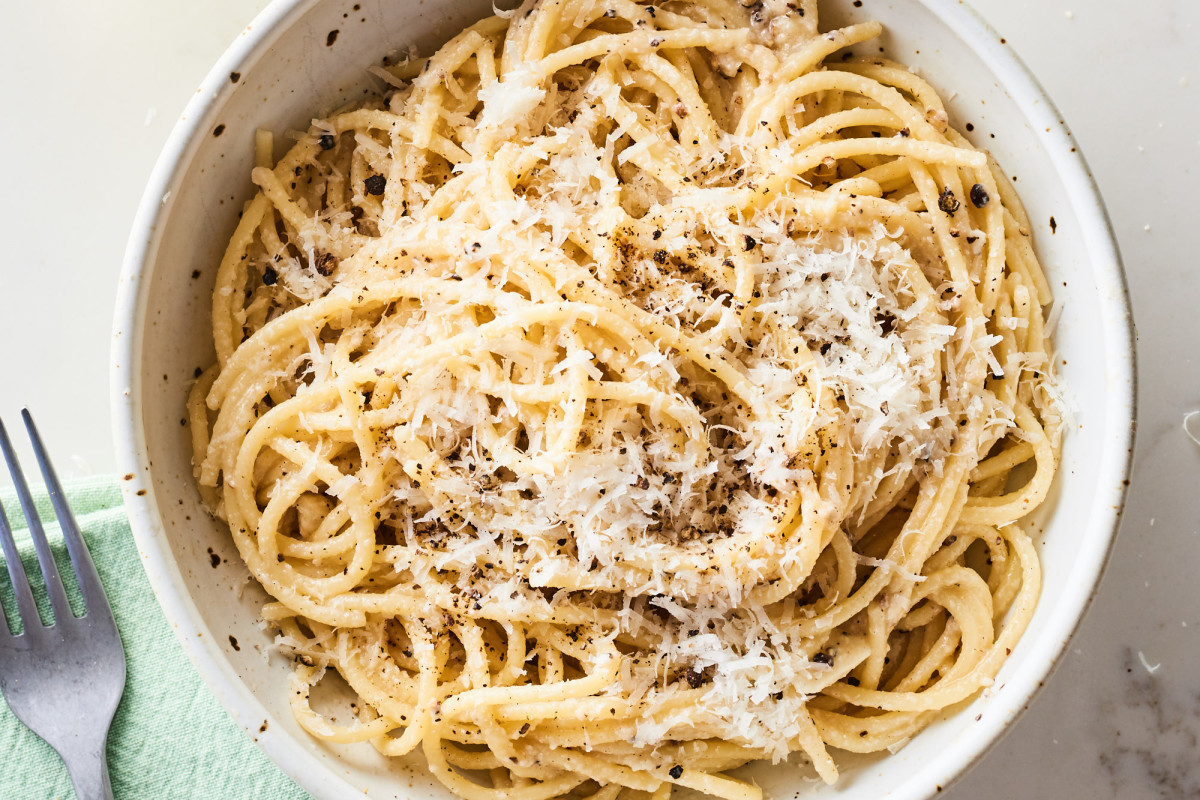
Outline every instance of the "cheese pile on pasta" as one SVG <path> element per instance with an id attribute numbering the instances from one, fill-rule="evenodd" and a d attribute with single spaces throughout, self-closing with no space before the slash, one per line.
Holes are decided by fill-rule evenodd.
<path id="1" fill-rule="evenodd" d="M 390 757 L 421 750 L 435 776 L 461 798 L 668 797 L 677 786 L 724 798 L 760 798 L 759 788 L 726 772 L 750 761 L 802 754 L 826 782 L 838 776 L 832 751 L 875 752 L 901 744 L 941 712 L 987 687 L 1029 620 L 1040 588 L 1037 553 L 1019 524 L 1048 494 L 1062 432 L 1042 315 L 1051 300 L 1020 204 L 994 164 L 950 126 L 938 94 L 906 68 L 874 56 L 875 22 L 820 33 L 814 2 L 541 0 L 475 23 L 431 56 L 372 68 L 389 86 L 382 98 L 317 120 L 276 163 L 269 135 L 259 134 L 255 197 L 245 208 L 218 272 L 212 305 L 216 364 L 197 381 L 190 406 L 199 485 L 255 577 L 274 599 L 262 611 L 295 661 L 292 708 L 308 732 L 334 742 L 368 741 Z M 358 696 L 356 718 L 334 721 L 311 707 L 309 687 L 334 670 Z"/>

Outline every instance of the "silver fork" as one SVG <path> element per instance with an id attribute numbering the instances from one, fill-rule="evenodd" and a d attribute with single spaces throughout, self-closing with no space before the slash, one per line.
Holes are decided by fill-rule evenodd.
<path id="1" fill-rule="evenodd" d="M 0 447 L 12 477 L 30 532 L 55 619 L 43 627 L 5 512 L 0 506 L 0 541 L 24 630 L 21 635 L 11 634 L 4 613 L 0 610 L 0 691 L 14 715 L 56 750 L 68 768 L 78 800 L 113 800 L 105 753 L 108 730 L 125 685 L 126 667 L 123 648 L 106 596 L 86 545 L 71 512 L 29 411 L 22 414 L 62 532 L 85 606 L 83 617 L 74 617 L 40 519 L 4 426 L 0 421 Z"/>

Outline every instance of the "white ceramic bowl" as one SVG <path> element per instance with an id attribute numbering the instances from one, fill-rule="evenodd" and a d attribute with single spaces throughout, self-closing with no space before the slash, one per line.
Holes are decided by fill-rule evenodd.
<path id="1" fill-rule="evenodd" d="M 270 636 L 257 621 L 263 594 L 241 564 L 227 532 L 204 512 L 192 479 L 187 428 L 181 426 L 186 392 L 196 368 L 213 362 L 208 311 L 214 272 L 243 202 L 249 197 L 253 130 L 305 129 L 308 120 L 372 89 L 364 69 L 385 54 L 414 43 L 425 53 L 491 8 L 491 0 L 275 0 L 219 60 L 179 121 L 152 175 L 129 241 L 116 316 L 112 379 L 116 448 L 126 481 L 126 502 L 147 573 L 164 610 L 197 668 L 225 708 L 283 769 L 316 798 L 439 798 L 448 796 L 418 762 L 389 763 L 368 746 L 328 747 L 306 736 L 291 719 L 283 681 L 289 665 L 269 650 Z M 958 776 L 985 752 L 1030 701 L 1053 667 L 1095 591 L 1113 538 L 1124 494 L 1132 442 L 1134 386 L 1132 323 L 1116 246 L 1096 188 L 1065 124 L 1041 88 L 994 32 L 957 0 L 868 0 L 863 9 L 830 0 L 822 9 L 822 27 L 871 16 L 888 26 L 882 43 L 889 55 L 917 69 L 939 88 L 958 127 L 973 123 L 973 140 L 991 149 L 1016 182 L 1036 227 L 1037 247 L 1063 309 L 1057 336 L 1060 373 L 1076 406 L 1077 427 L 1065 438 L 1062 469 L 1039 542 L 1045 571 L 1043 596 L 1032 623 L 991 690 L 886 758 L 840 759 L 847 772 L 835 790 L 812 784 L 804 767 L 758 765 L 747 770 L 771 797 L 927 798 Z"/>

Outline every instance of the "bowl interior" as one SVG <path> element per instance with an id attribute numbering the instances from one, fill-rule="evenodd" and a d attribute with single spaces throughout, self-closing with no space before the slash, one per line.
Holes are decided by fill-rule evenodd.
<path id="1" fill-rule="evenodd" d="M 254 130 L 270 129 L 284 148 L 288 130 L 305 130 L 310 119 L 382 88 L 365 70 L 384 56 L 415 44 L 424 54 L 492 8 L 489 0 L 443 3 L 432 0 L 279 0 L 236 42 L 207 80 L 174 134 L 149 190 L 131 242 L 118 319 L 114 390 L 119 451 L 129 482 L 130 513 L 154 587 L 200 671 L 230 712 L 300 784 L 318 797 L 345 797 L 353 789 L 381 799 L 449 797 L 418 761 L 388 762 L 367 745 L 336 747 L 316 742 L 297 727 L 287 706 L 288 660 L 272 649 L 272 636 L 257 620 L 264 594 L 242 566 L 227 531 L 205 513 L 193 483 L 188 429 L 182 425 L 185 398 L 196 369 L 212 363 L 210 296 L 217 265 L 243 203 L 249 198 Z M 912 798 L 929 796 L 969 765 L 1023 708 L 1062 650 L 1093 590 L 1109 547 L 1123 493 L 1132 418 L 1131 343 L 1123 283 L 1103 208 L 1058 114 L 992 32 L 950 0 L 869 0 L 859 9 L 847 1 L 822 3 L 822 28 L 865 18 L 880 19 L 888 30 L 876 46 L 924 75 L 939 89 L 959 130 L 972 123 L 971 140 L 991 151 L 1014 179 L 1034 223 L 1036 244 L 1062 310 L 1057 334 L 1058 366 L 1077 418 L 1066 439 L 1056 494 L 1036 533 L 1045 571 L 1042 601 L 1030 627 L 990 691 L 928 729 L 887 759 L 837 756 L 846 773 L 834 790 L 817 783 L 806 764 L 758 765 L 743 770 L 773 797 Z"/>

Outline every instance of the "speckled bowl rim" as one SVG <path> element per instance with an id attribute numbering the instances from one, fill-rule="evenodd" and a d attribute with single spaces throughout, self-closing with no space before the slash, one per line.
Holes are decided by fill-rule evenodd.
<path id="1" fill-rule="evenodd" d="M 151 492 L 141 491 L 151 485 L 140 398 L 141 346 L 153 252 L 158 230 L 169 214 L 162 200 L 181 178 L 186 166 L 184 159 L 194 139 L 207 133 L 208 123 L 230 94 L 228 75 L 253 62 L 273 40 L 276 31 L 322 0 L 274 0 L 248 25 L 212 68 L 171 132 L 152 173 L 134 221 L 125 256 L 115 311 L 110 385 L 115 449 L 121 473 L 134 476 L 123 483 L 125 503 L 142 562 L 157 599 L 197 671 L 227 712 L 296 783 L 318 798 L 367 798 L 363 792 L 323 764 L 319 764 L 279 725 L 260 732 L 261 721 L 271 716 L 233 669 L 198 612 L 171 552 Z M 1103 302 L 1101 312 L 1105 333 L 1113 337 L 1112 358 L 1107 367 L 1113 380 L 1106 404 L 1106 435 L 1118 437 L 1104 452 L 1125 453 L 1105 464 L 1098 479 L 1097 507 L 1107 509 L 1086 536 L 1089 545 L 1073 568 L 1087 579 L 1065 588 L 1052 617 L 1038 639 L 1041 668 L 1025 671 L 1007 683 L 1008 708 L 987 715 L 946 756 L 940 776 L 923 770 L 886 795 L 893 800 L 925 800 L 946 788 L 981 760 L 1031 702 L 1054 669 L 1094 597 L 1112 548 L 1126 496 L 1136 424 L 1136 399 L 1134 331 L 1128 290 L 1112 226 L 1091 172 L 1063 118 L 1031 72 L 978 13 L 958 0 L 913 0 L 924 5 L 975 51 L 1026 115 L 1079 215 L 1090 248 L 1092 273 Z"/>

